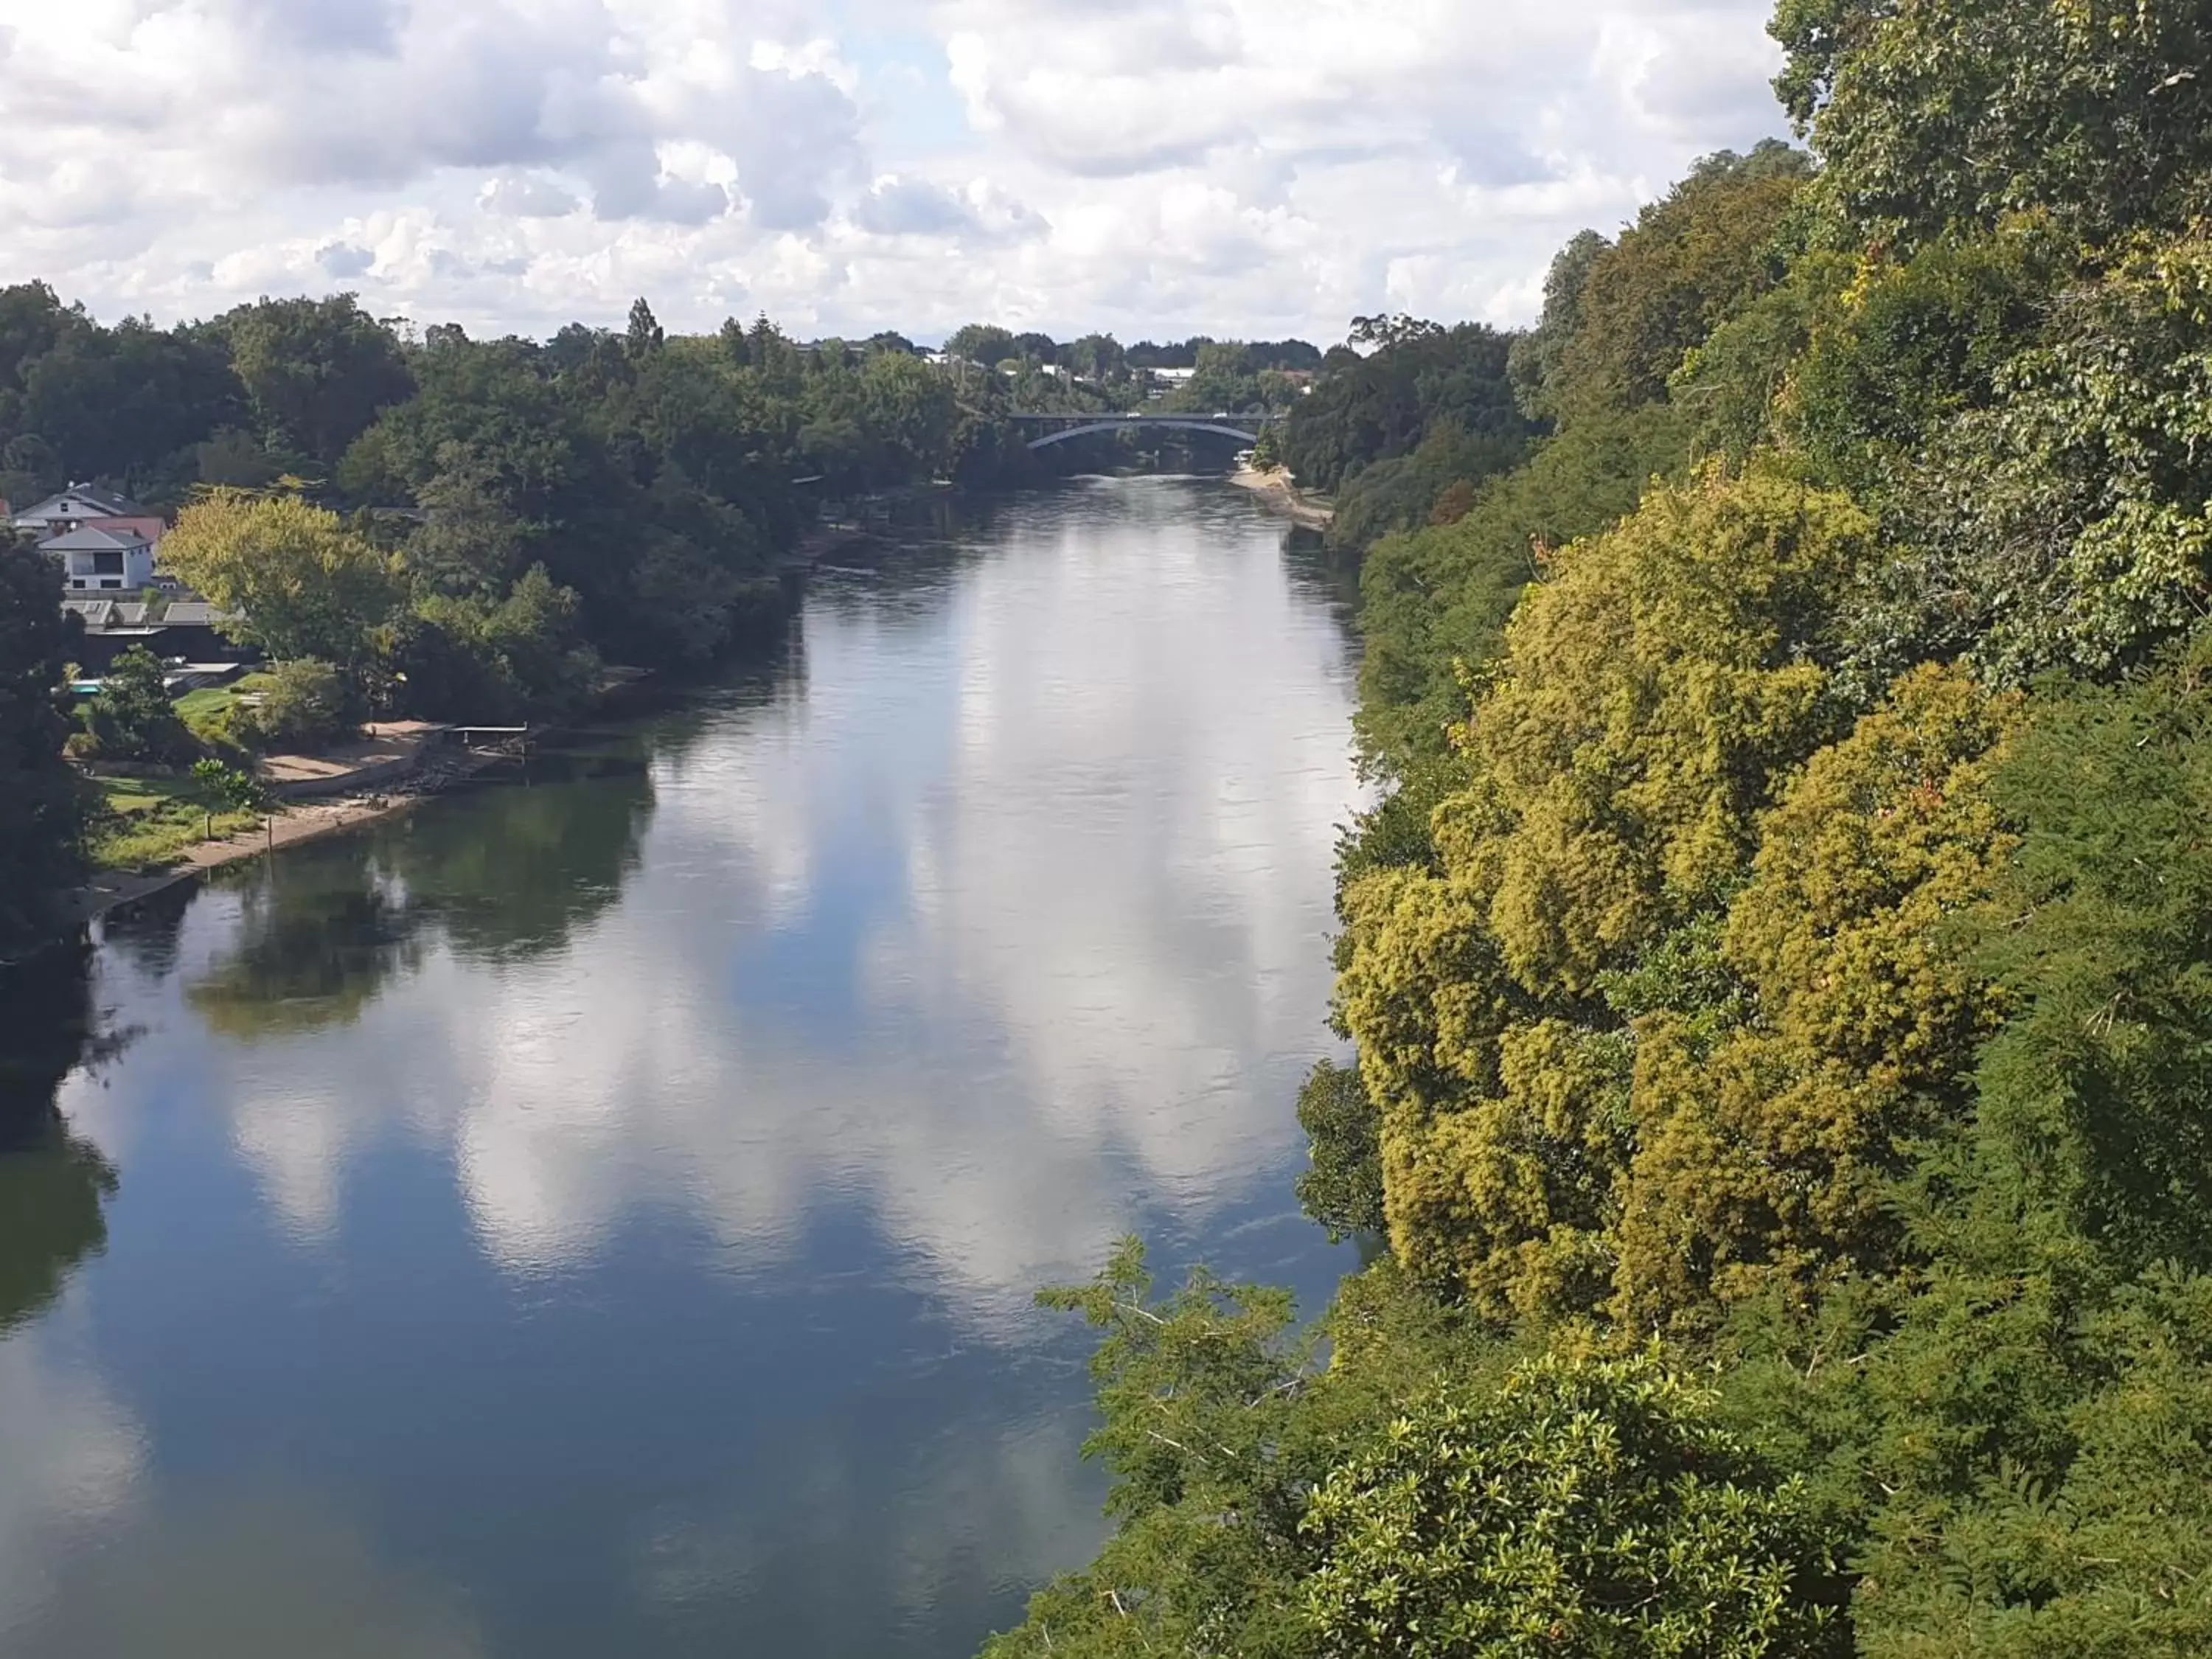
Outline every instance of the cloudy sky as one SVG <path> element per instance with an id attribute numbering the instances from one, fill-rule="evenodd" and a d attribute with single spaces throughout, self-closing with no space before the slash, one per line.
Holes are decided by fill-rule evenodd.
<path id="1" fill-rule="evenodd" d="M 202 316 L 254 295 L 353 289 L 378 313 L 536 333 L 572 319 L 614 323 L 641 292 L 672 328 L 702 328 L 765 310 L 801 334 L 900 329 L 924 339 L 980 317 L 1056 332 L 1340 337 L 1350 315 L 1387 308 L 1510 323 L 1531 316 L 1550 252 L 1584 224 L 1612 232 L 1699 154 L 1781 132 L 1764 0 L 0 0 L 0 280 L 42 276 L 100 315 Z"/>

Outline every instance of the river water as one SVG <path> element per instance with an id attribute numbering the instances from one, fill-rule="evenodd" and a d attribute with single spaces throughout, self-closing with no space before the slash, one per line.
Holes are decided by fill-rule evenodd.
<path id="1" fill-rule="evenodd" d="M 1211 481 L 1084 481 L 1008 503 L 870 572 L 825 572 L 777 661 L 641 726 L 591 733 L 519 785 L 478 789 L 356 838 L 297 850 L 107 931 L 86 967 L 96 1032 L 83 1052 L 58 1036 L 81 988 L 60 963 L 13 994 L 5 1019 L 17 1125 L 0 1149 L 0 1652 L 14 1659 L 375 1659 L 738 1655 L 960 1659 L 1103 1538 L 1103 1474 L 1078 1458 L 1089 1421 L 1085 1333 L 1030 1304 L 1039 1284 L 1086 1276 L 1118 1236 L 1143 1233 L 1164 1274 L 1195 1258 L 1323 1300 L 1346 1263 L 1295 1211 L 1297 1081 L 1324 1054 L 1333 837 L 1357 800 L 1349 735 L 1354 650 L 1337 599 L 1248 500 Z M 52 1092 L 64 1127 L 26 1127 L 24 1109 Z"/>

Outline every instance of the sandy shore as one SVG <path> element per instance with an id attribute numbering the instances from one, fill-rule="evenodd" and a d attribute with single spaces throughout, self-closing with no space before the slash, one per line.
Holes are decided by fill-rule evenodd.
<path id="1" fill-rule="evenodd" d="M 198 881 L 217 869 L 396 817 L 449 783 L 472 776 L 497 760 L 495 753 L 473 751 L 441 763 L 426 787 L 424 779 L 429 736 L 442 729 L 412 722 L 369 727 L 364 742 L 322 757 L 280 757 L 264 763 L 263 772 L 280 789 L 342 788 L 349 780 L 359 780 L 355 788 L 283 803 L 254 830 L 194 844 L 166 868 L 145 872 L 101 869 L 67 897 L 67 922 L 74 927 L 184 883 Z"/>
<path id="2" fill-rule="evenodd" d="M 1287 470 L 1279 467 L 1263 471 L 1242 467 L 1231 479 L 1236 486 L 1254 493 L 1269 510 L 1288 518 L 1303 527 L 1318 531 L 1326 530 L 1333 520 L 1334 509 L 1312 500 L 1298 489 Z"/>

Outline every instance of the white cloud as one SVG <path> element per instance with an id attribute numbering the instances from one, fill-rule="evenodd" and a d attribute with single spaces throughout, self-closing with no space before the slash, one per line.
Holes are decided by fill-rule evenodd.
<path id="1" fill-rule="evenodd" d="M 890 238 L 913 236 L 949 238 L 984 244 L 1043 234 L 1050 228 L 1042 216 L 983 181 L 965 188 L 951 188 L 921 179 L 890 176 L 878 180 L 860 200 L 853 218 L 860 229 L 872 236 Z"/>
<path id="2" fill-rule="evenodd" d="M 0 1 L 0 276 L 44 276 L 103 313 L 202 314 L 253 294 L 358 284 L 373 308 L 497 331 L 617 319 L 639 291 L 673 327 L 711 327 L 729 308 L 765 307 L 802 331 L 940 333 L 981 315 L 1055 331 L 1339 333 L 1350 315 L 1397 305 L 1448 317 L 1524 319 L 1551 252 L 1584 224 L 1613 231 L 1703 153 L 1778 132 L 1763 0 L 850 0 L 833 14 L 797 0 L 82 0 Z"/>
<path id="3" fill-rule="evenodd" d="M 349 243 L 334 242 L 319 250 L 316 258 L 321 268 L 334 278 L 343 281 L 354 279 L 368 273 L 374 266 L 375 256 L 372 250 Z"/>
<path id="4" fill-rule="evenodd" d="M 527 174 L 506 174 L 488 180 L 478 193 L 478 203 L 486 212 L 503 216 L 523 218 L 559 218 L 575 211 L 580 204 L 577 197 L 558 184 L 543 177 Z"/>

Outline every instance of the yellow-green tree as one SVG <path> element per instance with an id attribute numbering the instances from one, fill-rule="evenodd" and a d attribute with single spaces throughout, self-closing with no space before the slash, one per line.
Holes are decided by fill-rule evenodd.
<path id="1" fill-rule="evenodd" d="M 313 657 L 349 666 L 368 655 L 370 631 L 387 619 L 402 598 L 403 586 L 392 559 L 334 514 L 290 493 L 264 494 L 217 488 L 186 507 L 161 547 L 163 562 L 182 581 L 240 618 L 230 629 L 279 659 Z"/>
<path id="2" fill-rule="evenodd" d="M 1596 1313 L 1644 1329 L 1674 1327 L 1772 1289 L 1800 1293 L 1855 1271 L 1885 1271 L 1903 1248 L 1887 1194 L 1905 1167 L 1907 1144 L 1967 1109 L 1963 1079 L 2002 1012 L 2002 998 L 1971 967 L 1972 936 L 1956 923 L 1986 901 L 2011 842 L 1987 785 L 2019 701 L 1989 696 L 1963 670 L 1928 668 L 1899 683 L 1890 702 L 1797 769 L 1771 750 L 1751 757 L 1780 799 L 1765 812 L 1728 800 L 1717 768 L 1688 789 L 1709 806 L 1657 853 L 1614 831 L 1639 810 L 1623 799 L 1654 781 L 1591 735 L 1530 767 L 1564 708 L 1514 702 L 1528 687 L 1501 683 L 1478 711 L 1469 741 L 1492 763 L 1482 792 L 1445 805 L 1445 875 L 1389 872 L 1358 885 L 1344 1006 L 1381 1111 L 1386 1205 L 1399 1257 L 1424 1277 L 1462 1289 L 1495 1317 Z M 1580 785 L 1594 828 L 1513 812 L 1500 803 L 1549 799 L 1544 780 Z M 1524 771 L 1503 787 L 1483 741 L 1518 731 Z M 1564 871 L 1515 899 L 1511 872 L 1525 860 Z M 1735 715 L 1771 706 L 1757 696 L 1688 702 Z M 1638 742 L 1665 734 L 1666 712 L 1646 705 Z M 1709 660 L 1683 682 L 1708 694 L 1717 683 Z M 1632 683 L 1642 676 L 1626 647 L 1613 671 Z"/>
<path id="3" fill-rule="evenodd" d="M 1883 1272 L 1902 1246 L 1887 1192 L 1905 1170 L 1909 1143 L 1967 1109 L 1963 1080 L 1978 1044 L 1997 1026 L 2000 1000 L 1968 965 L 1971 940 L 1957 923 L 1990 896 L 1994 872 L 2012 845 L 1988 790 L 1990 768 L 2017 712 L 2017 699 L 1990 697 L 1962 671 L 1929 667 L 1900 682 L 1888 707 L 1863 720 L 1850 738 L 1815 756 L 1764 824 L 1750 881 L 1731 902 L 1719 940 L 1719 965 L 1744 992 L 1741 1016 L 1717 1036 L 1689 1011 L 1662 1007 L 1634 1020 L 1637 1054 L 1629 1102 L 1635 1144 L 1620 1186 L 1620 1212 L 1611 1242 L 1616 1317 L 1647 1327 L 1774 1288 L 1798 1294 L 1856 1272 Z"/>

